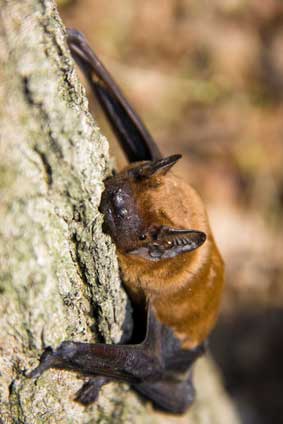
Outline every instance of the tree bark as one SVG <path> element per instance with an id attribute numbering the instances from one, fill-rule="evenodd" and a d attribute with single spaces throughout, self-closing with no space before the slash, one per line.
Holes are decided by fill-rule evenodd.
<path id="1" fill-rule="evenodd" d="M 73 401 L 74 395 L 85 379 L 67 371 L 50 370 L 36 381 L 25 378 L 25 372 L 37 364 L 39 355 L 46 345 L 58 346 L 62 340 L 118 342 L 125 327 L 125 318 L 130 321 L 125 293 L 120 283 L 115 248 L 108 237 L 101 230 L 102 218 L 98 210 L 104 179 L 110 171 L 107 143 L 89 113 L 85 92 L 78 80 L 65 41 L 65 31 L 52 0 L 0 0 L 0 82 L 1 155 L 0 172 L 1 203 L 0 208 L 0 235 L 1 239 L 0 274 L 0 423 L 65 423 L 181 423 L 185 422 L 196 423 L 237 423 L 236 416 L 219 383 L 218 378 L 207 361 L 202 361 L 198 368 L 196 378 L 199 382 L 199 399 L 186 417 L 176 418 L 154 412 L 149 403 L 145 403 L 124 384 L 113 383 L 103 388 L 97 404 L 86 408 Z"/>

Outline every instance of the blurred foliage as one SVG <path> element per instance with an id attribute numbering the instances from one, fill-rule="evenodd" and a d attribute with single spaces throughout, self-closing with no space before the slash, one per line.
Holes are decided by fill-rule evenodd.
<path id="1" fill-rule="evenodd" d="M 117 2 L 104 2 L 100 0 L 77 0 L 60 9 L 66 25 L 83 31 L 97 52 L 147 123 L 165 154 L 180 152 L 185 156 L 176 171 L 193 184 L 207 201 L 212 226 L 226 262 L 227 284 L 221 320 L 216 335 L 224 331 L 224 342 L 218 337 L 218 351 L 222 362 L 228 328 L 232 331 L 235 326 L 243 331 L 246 314 L 260 320 L 265 310 L 268 323 L 268 312 L 283 307 L 283 213 L 283 27 L 283 2 L 278 0 L 124 0 Z M 243 415 L 244 423 L 274 422 L 274 409 L 283 416 L 277 402 L 258 415 L 255 397 L 247 397 Z M 224 369 L 230 391 L 237 397 L 241 385 L 229 385 L 229 366 Z M 278 323 L 270 320 L 270 334 L 277 338 Z M 267 386 L 269 390 L 279 397 L 277 384 Z M 253 348 L 253 342 L 244 337 L 246 349 Z M 261 364 L 269 365 L 263 348 Z M 254 377 L 250 377 L 249 390 L 255 390 Z M 269 372 L 260 370 L 262 377 Z M 257 326 L 259 340 L 261 327 Z M 234 350 L 239 353 L 235 342 Z"/>

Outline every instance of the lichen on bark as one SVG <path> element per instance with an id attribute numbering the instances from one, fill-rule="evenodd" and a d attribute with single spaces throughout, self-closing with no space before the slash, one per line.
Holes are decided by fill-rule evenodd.
<path id="1" fill-rule="evenodd" d="M 86 408 L 74 402 L 73 397 L 84 379 L 66 371 L 50 370 L 36 381 L 25 378 L 25 371 L 36 365 L 39 353 L 48 345 L 56 346 L 62 341 L 68 339 L 93 342 L 101 337 L 108 342 L 116 342 L 120 339 L 125 318 L 127 298 L 120 282 L 114 246 L 101 230 L 102 218 L 98 210 L 104 179 L 110 172 L 107 143 L 89 113 L 85 92 L 78 80 L 66 45 L 64 28 L 52 0 L 0 0 L 0 82 L 1 155 L 0 174 L 0 236 L 1 240 L 0 273 L 0 423 L 133 423 L 185 422 L 180 419 L 153 413 L 149 404 L 145 405 L 125 384 L 111 384 L 104 388 L 97 404 Z M 205 422 L 195 417 L 191 423 Z M 228 405 L 224 393 L 221 400 Z M 195 414 L 198 409 L 193 409 L 190 415 Z"/>

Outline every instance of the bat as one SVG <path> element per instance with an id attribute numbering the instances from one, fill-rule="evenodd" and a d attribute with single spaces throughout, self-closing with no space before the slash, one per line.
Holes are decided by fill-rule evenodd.
<path id="1" fill-rule="evenodd" d="M 101 387 L 111 381 L 115 380 L 127 382 L 144 397 L 151 400 L 156 408 L 175 414 L 183 414 L 195 399 L 195 391 L 192 380 L 192 367 L 196 360 L 205 352 L 207 339 L 216 322 L 223 288 L 224 265 L 211 231 L 203 202 L 191 186 L 174 175 L 172 168 L 181 157 L 179 154 L 163 157 L 150 134 L 109 73 L 92 50 L 84 36 L 78 31 L 69 29 L 67 39 L 72 55 L 84 73 L 113 130 L 129 161 L 128 165 L 120 172 L 106 179 L 99 210 L 104 214 L 104 231 L 109 234 L 116 245 L 122 279 L 135 310 L 134 331 L 129 344 L 95 344 L 64 341 L 55 351 L 49 346 L 42 354 L 39 365 L 28 376 L 37 377 L 50 368 L 73 370 L 90 377 L 76 395 L 76 400 L 86 405 L 96 401 Z"/>

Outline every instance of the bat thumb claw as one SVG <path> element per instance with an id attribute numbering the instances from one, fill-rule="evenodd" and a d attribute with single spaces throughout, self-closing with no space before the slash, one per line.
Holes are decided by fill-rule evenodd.
<path id="1" fill-rule="evenodd" d="M 26 373 L 26 377 L 29 378 L 35 378 L 39 377 L 42 373 L 51 367 L 54 367 L 55 363 L 55 355 L 53 350 L 51 347 L 47 347 L 41 356 L 40 360 L 40 364 L 34 369 L 28 373 Z"/>

